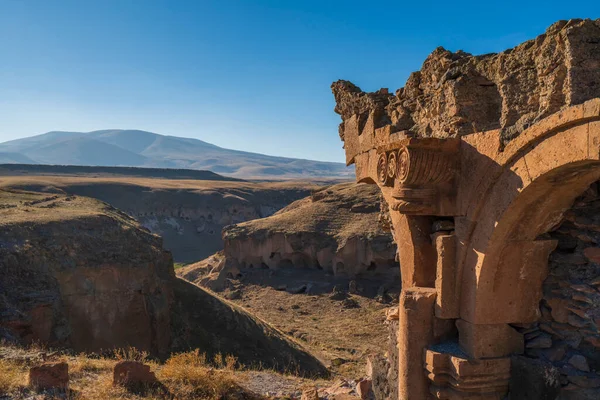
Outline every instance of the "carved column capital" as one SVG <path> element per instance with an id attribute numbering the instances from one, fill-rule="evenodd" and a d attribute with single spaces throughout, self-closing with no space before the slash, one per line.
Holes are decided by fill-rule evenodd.
<path id="1" fill-rule="evenodd" d="M 390 205 L 392 210 L 405 214 L 422 215 L 452 215 L 455 209 L 456 191 L 454 187 L 459 164 L 457 159 L 460 139 L 445 139 L 427 138 L 421 139 L 409 138 L 382 146 L 377 149 L 377 181 L 380 186 L 392 188 Z"/>

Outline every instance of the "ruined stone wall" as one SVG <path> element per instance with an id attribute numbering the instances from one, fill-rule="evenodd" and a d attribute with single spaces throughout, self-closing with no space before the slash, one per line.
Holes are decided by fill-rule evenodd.
<path id="1" fill-rule="evenodd" d="M 556 376 L 559 380 L 556 389 L 562 393 L 560 398 L 574 398 L 575 393 L 582 398 L 600 398 L 600 334 L 599 330 L 600 316 L 600 195 L 597 182 L 586 193 L 576 200 L 572 208 L 566 213 L 563 223 L 549 235 L 558 241 L 557 249 L 551 254 L 549 262 L 549 274 L 543 285 L 543 299 L 540 305 L 540 322 L 519 328 L 525 337 L 525 356 L 537 359 L 546 364 L 544 374 Z"/>
<path id="2" fill-rule="evenodd" d="M 344 119 L 339 128 L 340 138 L 346 142 L 347 162 L 352 162 L 354 156 L 365 151 L 348 138 L 349 131 L 357 131 L 357 136 L 389 125 L 389 133 L 400 132 L 421 137 L 455 137 L 493 129 L 501 129 L 503 144 L 520 134 L 527 127 L 567 106 L 576 105 L 600 95 L 600 20 L 572 20 L 558 22 L 549 27 L 545 33 L 512 49 L 500 53 L 475 56 L 462 51 L 452 52 L 440 47 L 433 51 L 424 62 L 421 70 L 411 74 L 404 87 L 392 94 L 386 89 L 367 94 L 350 82 L 341 80 L 334 83 L 332 88 L 337 104 L 335 110 Z"/>
<path id="3" fill-rule="evenodd" d="M 399 350 L 397 345 L 399 324 L 397 317 L 397 307 L 395 316 L 385 321 L 385 328 L 388 333 L 388 346 L 387 351 L 383 354 L 370 355 L 367 360 L 366 374 L 372 382 L 373 391 L 376 399 L 381 399 L 394 400 L 398 399 L 398 354 Z"/>

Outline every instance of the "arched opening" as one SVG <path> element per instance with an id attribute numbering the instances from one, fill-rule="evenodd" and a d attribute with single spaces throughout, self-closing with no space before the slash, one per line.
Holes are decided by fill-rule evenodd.
<path id="1" fill-rule="evenodd" d="M 600 194 L 598 190 L 599 183 L 595 182 L 582 195 L 577 198 L 570 209 L 565 212 L 562 222 L 548 235 L 558 242 L 556 249 L 550 254 L 548 265 L 548 275 L 542 285 L 542 300 L 540 304 L 540 320 L 530 327 L 525 337 L 526 355 L 546 360 L 556 366 L 567 366 L 565 371 L 575 385 L 586 380 L 599 378 L 592 370 L 600 370 L 600 334 L 598 330 L 600 322 L 600 239 Z"/>

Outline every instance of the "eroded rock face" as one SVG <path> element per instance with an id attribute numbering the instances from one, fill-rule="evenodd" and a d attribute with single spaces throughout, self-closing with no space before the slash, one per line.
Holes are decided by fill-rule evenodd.
<path id="1" fill-rule="evenodd" d="M 260 267 L 264 265 L 272 269 L 289 267 L 322 269 L 338 276 L 353 276 L 372 273 L 398 274 L 398 267 L 395 261 L 396 249 L 390 232 L 383 229 L 380 223 L 380 207 L 379 190 L 375 186 L 351 183 L 337 185 L 322 190 L 283 209 L 271 217 L 226 227 L 223 232 L 227 264 L 244 268 L 249 266 Z"/>
<path id="2" fill-rule="evenodd" d="M 97 352 L 130 346 L 165 359 L 169 353 L 198 349 L 212 359 L 218 354 L 236 356 L 244 365 L 270 368 L 313 376 L 327 376 L 327 371 L 322 363 L 296 343 L 289 340 L 280 332 L 246 312 L 229 304 L 196 286 L 176 278 L 170 253 L 163 250 L 161 238 L 145 230 L 132 218 L 104 203 L 90 198 L 6 190 L 0 189 L 0 338 L 19 343 L 39 342 L 54 347 L 70 348 L 78 352 Z M 151 378 L 146 368 L 124 363 L 124 370 L 115 370 L 115 376 L 123 373 L 135 382 Z"/>
<path id="3" fill-rule="evenodd" d="M 26 343 L 36 341 L 54 346 L 69 347 L 77 351 L 95 351 L 132 346 L 159 355 L 167 354 L 170 344 L 170 306 L 172 299 L 171 281 L 174 277 L 171 255 L 162 249 L 162 239 L 142 229 L 133 219 L 105 204 L 88 198 L 0 191 L 0 337 Z"/>
<path id="4" fill-rule="evenodd" d="M 10 187 L 43 192 L 65 193 L 95 198 L 106 202 L 133 217 L 144 227 L 163 238 L 164 247 L 172 252 L 175 263 L 189 263 L 203 259 L 222 249 L 221 231 L 224 226 L 270 216 L 287 205 L 310 194 L 310 190 L 319 186 L 308 183 L 273 183 L 161 180 L 157 179 L 143 180 L 132 178 L 125 183 L 123 181 L 106 179 L 96 181 L 88 178 L 78 179 L 40 177 L 40 179 L 18 180 Z"/>
<path id="5" fill-rule="evenodd" d="M 333 83 L 332 88 L 337 104 L 334 110 L 343 117 L 339 129 L 340 136 L 345 142 L 348 164 L 352 163 L 355 156 L 379 145 L 371 139 L 378 128 L 386 128 L 388 135 L 396 132 L 423 137 L 448 138 L 494 129 L 501 129 L 501 146 L 518 135 L 529 126 L 567 106 L 576 105 L 600 96 L 600 20 L 572 20 L 558 22 L 549 27 L 545 33 L 512 49 L 500 53 L 475 56 L 461 51 L 451 52 L 439 47 L 425 61 L 421 70 L 412 74 L 404 87 L 391 94 L 385 88 L 369 94 L 350 82 L 341 80 Z"/>

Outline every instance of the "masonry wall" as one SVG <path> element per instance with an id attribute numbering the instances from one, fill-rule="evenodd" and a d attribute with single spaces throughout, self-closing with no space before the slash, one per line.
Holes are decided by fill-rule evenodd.
<path id="1" fill-rule="evenodd" d="M 583 196 L 578 198 L 561 223 L 549 236 L 559 241 L 557 248 L 551 255 L 549 261 L 549 274 L 543 285 L 543 299 L 540 304 L 541 317 L 539 323 L 519 327 L 525 336 L 526 349 L 525 356 L 545 365 L 544 375 L 557 377 L 558 382 L 546 382 L 550 386 L 555 386 L 560 399 L 600 399 L 600 334 L 598 329 L 600 321 L 600 202 L 599 185 L 595 182 Z"/>

